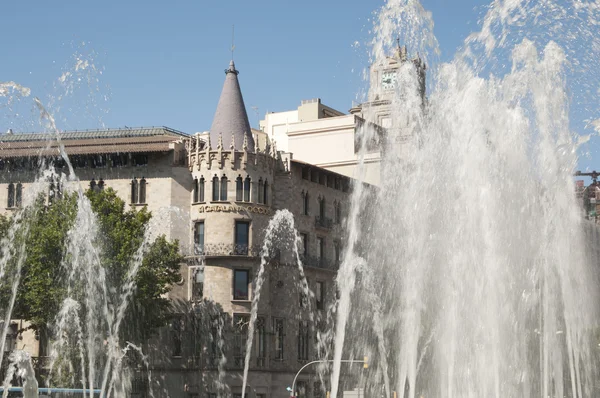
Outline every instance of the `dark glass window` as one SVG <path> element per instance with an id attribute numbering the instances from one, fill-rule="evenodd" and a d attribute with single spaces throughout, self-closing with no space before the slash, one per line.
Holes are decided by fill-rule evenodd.
<path id="1" fill-rule="evenodd" d="M 138 199 L 140 204 L 142 204 L 146 203 L 146 188 L 147 184 L 145 179 L 143 176 L 139 183 L 139 194 Z"/>
<path id="2" fill-rule="evenodd" d="M 310 176 L 310 169 L 308 167 L 304 167 L 303 169 L 302 167 L 302 178 L 308 180 L 309 180 Z"/>
<path id="3" fill-rule="evenodd" d="M 224 175 L 221 179 L 221 187 L 220 200 L 222 201 L 226 201 L 227 199 L 227 194 L 228 190 L 227 183 L 227 177 L 225 176 Z"/>
<path id="4" fill-rule="evenodd" d="M 8 198 L 7 207 L 11 208 L 15 207 L 15 188 L 13 183 L 10 183 L 8 186 Z"/>
<path id="5" fill-rule="evenodd" d="M 264 185 L 263 204 L 267 205 L 268 203 L 268 187 L 269 185 L 267 180 L 265 180 Z"/>
<path id="6" fill-rule="evenodd" d="M 171 326 L 172 348 L 172 356 L 178 357 L 182 355 L 182 339 L 183 319 L 177 317 L 172 321 Z"/>
<path id="7" fill-rule="evenodd" d="M 257 366 L 262 367 L 266 366 L 266 332 L 265 319 L 262 317 L 257 317 L 255 331 L 256 329 L 256 350 Z"/>
<path id="8" fill-rule="evenodd" d="M 274 351 L 274 360 L 284 360 L 284 339 L 285 335 L 284 330 L 284 319 L 280 318 L 273 318 L 274 343 L 273 345 Z"/>
<path id="9" fill-rule="evenodd" d="M 308 215 L 309 213 L 309 196 L 308 192 L 304 192 L 303 195 L 303 213 L 304 215 Z"/>
<path id="10" fill-rule="evenodd" d="M 195 224 L 194 238 L 195 250 L 196 254 L 203 254 L 204 252 L 205 225 L 203 220 Z"/>
<path id="11" fill-rule="evenodd" d="M 236 269 L 234 272 L 234 300 L 249 300 L 249 270 Z"/>
<path id="12" fill-rule="evenodd" d="M 17 183 L 16 187 L 15 202 L 16 207 L 21 207 L 22 205 L 22 192 L 23 188 L 21 183 Z"/>
<path id="13" fill-rule="evenodd" d="M 235 226 L 235 248 L 234 252 L 238 255 L 248 255 L 249 237 L 249 223 L 244 221 L 236 221 Z"/>
<path id="14" fill-rule="evenodd" d="M 205 181 L 204 177 L 201 177 L 199 181 L 198 188 L 198 201 L 200 202 L 204 202 L 205 200 Z"/>
<path id="15" fill-rule="evenodd" d="M 308 235 L 304 233 L 301 233 L 300 236 L 301 240 L 300 255 L 306 256 L 307 254 L 308 256 Z"/>
<path id="16" fill-rule="evenodd" d="M 199 186 L 199 182 L 197 178 L 195 178 L 193 182 L 193 197 L 192 202 L 197 204 L 199 196 L 199 190 L 198 192 Z"/>
<path id="17" fill-rule="evenodd" d="M 136 178 L 134 177 L 131 182 L 131 203 L 133 204 L 138 203 L 138 183 Z"/>
<path id="18" fill-rule="evenodd" d="M 298 360 L 304 361 L 309 359 L 309 329 L 307 321 L 299 321 L 298 338 Z"/>
<path id="19" fill-rule="evenodd" d="M 236 180 L 236 201 L 242 201 L 243 199 L 243 181 L 241 176 L 238 176 Z"/>
<path id="20" fill-rule="evenodd" d="M 143 166 L 148 164 L 148 155 L 146 154 L 137 154 L 133 155 L 133 165 L 138 166 Z"/>
<path id="21" fill-rule="evenodd" d="M 261 178 L 258 183 L 258 203 L 260 204 L 264 203 L 264 184 Z"/>
<path id="22" fill-rule="evenodd" d="M 246 177 L 246 178 L 244 181 L 244 201 L 246 202 L 250 202 L 250 195 L 251 185 L 251 181 L 250 177 Z"/>
<path id="23" fill-rule="evenodd" d="M 319 216 L 321 220 L 324 220 L 325 216 L 325 198 L 321 198 L 319 202 Z"/>
<path id="24" fill-rule="evenodd" d="M 219 199 L 219 180 L 217 176 L 215 175 L 212 180 L 212 201 L 218 201 Z"/>

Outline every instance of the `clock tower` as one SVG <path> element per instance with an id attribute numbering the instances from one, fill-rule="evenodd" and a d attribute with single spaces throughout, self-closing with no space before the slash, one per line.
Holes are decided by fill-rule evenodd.
<path id="1" fill-rule="evenodd" d="M 392 128 L 391 109 L 392 103 L 397 90 L 399 68 L 408 62 L 412 62 L 416 69 L 419 80 L 419 91 L 424 100 L 425 92 L 425 76 L 426 66 L 419 56 L 413 58 L 409 58 L 406 46 L 401 46 L 398 44 L 393 55 L 371 65 L 370 70 L 370 86 L 368 94 L 368 101 L 350 109 L 350 113 L 358 115 L 385 128 Z"/>

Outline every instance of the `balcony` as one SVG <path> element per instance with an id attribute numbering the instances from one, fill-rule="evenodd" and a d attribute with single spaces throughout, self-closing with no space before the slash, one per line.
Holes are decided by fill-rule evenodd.
<path id="1" fill-rule="evenodd" d="M 260 253 L 262 246 L 258 245 L 248 245 L 228 244 L 220 243 L 218 244 L 206 244 L 202 246 L 196 246 L 194 249 L 195 255 L 199 255 L 207 257 L 224 256 L 241 256 L 256 257 L 260 256 Z"/>
<path id="2" fill-rule="evenodd" d="M 328 270 L 337 271 L 340 265 L 332 261 L 326 259 L 322 257 L 320 258 L 312 256 L 301 255 L 301 260 L 304 266 L 316 268 L 326 269 Z"/>
<path id="3" fill-rule="evenodd" d="M 315 219 L 315 227 L 319 229 L 321 229 L 328 230 L 332 228 L 333 224 L 333 220 L 329 218 L 325 217 L 316 216 Z"/>

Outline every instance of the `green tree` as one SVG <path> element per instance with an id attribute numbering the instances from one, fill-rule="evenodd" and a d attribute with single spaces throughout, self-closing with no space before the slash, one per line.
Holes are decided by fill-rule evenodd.
<path id="1" fill-rule="evenodd" d="M 47 326 L 54 321 L 66 294 L 64 269 L 61 264 L 65 258 L 68 232 L 73 226 L 77 212 L 77 194 L 65 194 L 46 207 L 40 199 L 37 211 L 26 210 L 20 229 L 25 231 L 24 225 L 28 225 L 27 233 L 17 233 L 13 245 L 18 245 L 24 238 L 26 243 L 26 259 L 21 272 L 21 280 L 12 317 L 31 321 L 32 328 L 44 333 Z M 149 245 L 135 278 L 135 289 L 130 298 L 130 302 L 121 331 L 121 337 L 131 342 L 142 342 L 169 320 L 169 301 L 164 296 L 172 284 L 180 280 L 179 267 L 184 258 L 180 255 L 178 241 L 170 242 L 162 235 Z M 98 191 L 87 190 L 86 195 L 97 218 L 99 229 L 98 243 L 101 262 L 106 271 L 111 301 L 117 305 L 126 281 L 126 276 L 136 253 L 144 239 L 144 233 L 152 216 L 144 207 L 138 211 L 134 209 L 127 210 L 125 204 L 111 188 Z M 11 225 L 11 220 L 0 216 L 0 238 L 5 237 Z M 5 302 L 10 286 L 4 285 L 0 294 Z"/>

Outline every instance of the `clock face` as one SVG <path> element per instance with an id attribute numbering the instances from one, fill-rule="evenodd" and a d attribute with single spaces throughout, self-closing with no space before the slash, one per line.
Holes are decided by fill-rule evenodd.
<path id="1" fill-rule="evenodd" d="M 382 78 L 381 82 L 382 86 L 383 89 L 388 90 L 395 88 L 396 82 L 396 72 L 387 71 L 382 73 Z"/>

